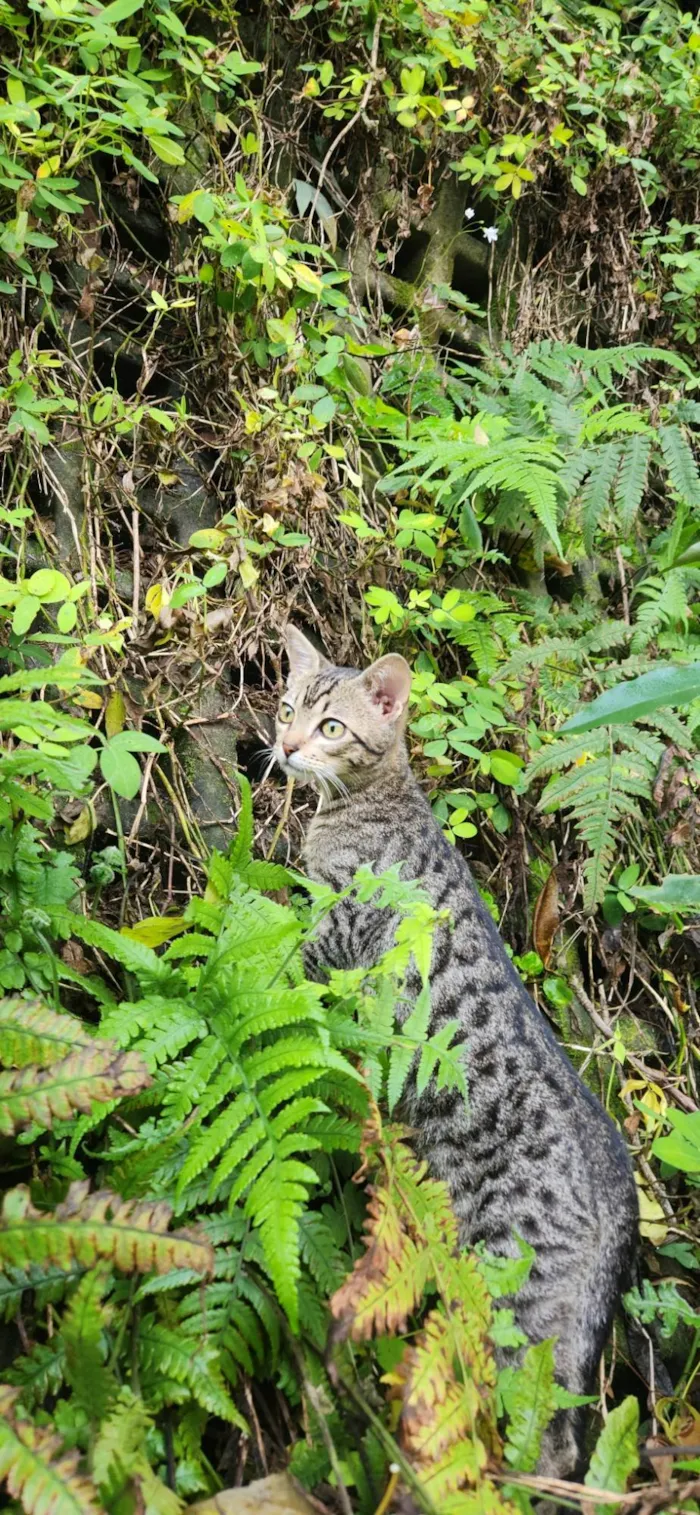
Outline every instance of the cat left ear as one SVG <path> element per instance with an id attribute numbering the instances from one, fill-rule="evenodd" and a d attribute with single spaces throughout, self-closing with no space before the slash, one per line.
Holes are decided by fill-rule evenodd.
<path id="1" fill-rule="evenodd" d="M 285 629 L 284 634 L 286 648 L 289 660 L 290 672 L 293 678 L 309 678 L 318 673 L 323 669 L 331 666 L 326 658 L 321 655 L 304 634 L 292 625 L 288 624 Z"/>
<path id="2" fill-rule="evenodd" d="M 408 701 L 412 676 L 410 668 L 404 658 L 397 654 L 388 654 L 370 666 L 361 676 L 377 712 L 385 721 L 396 722 L 404 712 Z"/>

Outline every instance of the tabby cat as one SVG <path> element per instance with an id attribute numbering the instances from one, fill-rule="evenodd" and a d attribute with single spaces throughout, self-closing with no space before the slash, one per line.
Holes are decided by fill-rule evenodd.
<path id="1" fill-rule="evenodd" d="M 400 861 L 404 878 L 420 880 L 435 907 L 451 911 L 451 922 L 435 931 L 431 972 L 431 1034 L 453 1018 L 460 1022 L 455 1042 L 463 1044 L 469 1103 L 454 1089 L 408 1094 L 402 1114 L 416 1131 L 418 1145 L 434 1173 L 449 1184 L 463 1244 L 482 1239 L 494 1253 L 517 1255 L 516 1231 L 537 1251 L 528 1281 L 513 1301 L 517 1320 L 532 1342 L 556 1336 L 557 1377 L 571 1392 L 589 1393 L 620 1291 L 633 1257 L 638 1221 L 636 1190 L 625 1146 L 613 1123 L 579 1078 L 513 968 L 494 923 L 482 904 L 465 859 L 445 840 L 409 767 L 404 736 L 411 672 L 402 656 L 386 655 L 363 672 L 333 666 L 292 626 L 285 633 L 291 673 L 277 716 L 276 756 L 285 773 L 319 788 L 321 798 L 305 842 L 305 865 L 311 877 L 342 891 L 361 864 L 380 872 Z M 309 951 L 307 971 L 374 965 L 392 944 L 396 920 L 391 911 L 348 899 L 338 904 L 326 919 Z M 571 1477 L 580 1467 L 580 1426 L 576 1411 L 559 1412 L 545 1434 L 539 1471 L 551 1477 Z M 406 983 L 409 1000 L 419 988 L 416 972 Z"/>

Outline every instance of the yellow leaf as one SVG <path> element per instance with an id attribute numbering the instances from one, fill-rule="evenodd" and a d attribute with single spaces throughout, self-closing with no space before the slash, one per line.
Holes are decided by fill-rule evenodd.
<path id="1" fill-rule="evenodd" d="M 184 196 L 180 202 L 178 207 L 177 216 L 178 222 L 182 224 L 190 219 L 194 210 L 194 205 L 199 191 L 194 191 L 189 194 Z"/>
<path id="2" fill-rule="evenodd" d="M 313 294 L 321 294 L 323 291 L 323 285 L 320 277 L 316 272 L 305 265 L 298 262 L 292 262 L 290 266 L 291 270 L 294 274 L 297 282 L 301 288 Z"/>
<path id="3" fill-rule="evenodd" d="M 259 577 L 259 573 L 249 558 L 243 558 L 239 565 L 239 574 L 245 589 L 251 589 Z"/>
<path id="4" fill-rule="evenodd" d="M 150 947 L 155 948 L 177 936 L 187 929 L 188 923 L 183 916 L 152 916 L 144 919 L 132 927 L 122 927 L 120 934 Z"/>
<path id="5" fill-rule="evenodd" d="M 153 617 L 156 621 L 158 619 L 161 611 L 169 602 L 170 597 L 168 592 L 163 585 L 158 584 L 150 586 L 145 596 L 145 608 Z"/>
<path id="6" fill-rule="evenodd" d="M 280 523 L 273 518 L 267 511 L 263 516 L 261 525 L 263 530 L 267 535 L 272 536 L 279 529 Z"/>
<path id="7" fill-rule="evenodd" d="M 86 840 L 91 834 L 94 828 L 95 820 L 92 804 L 88 803 L 83 808 L 74 822 L 65 830 L 64 839 L 67 844 L 74 845 Z"/>
<path id="8" fill-rule="evenodd" d="M 100 710 L 102 707 L 102 697 L 94 691 L 87 690 L 76 696 L 75 697 L 75 703 L 87 709 Z"/>
<path id="9" fill-rule="evenodd" d="M 635 1180 L 637 1184 L 640 1219 L 640 1233 L 656 1246 L 662 1245 L 667 1235 L 668 1224 L 662 1208 L 658 1201 L 646 1188 L 640 1174 L 635 1171 Z"/>
<path id="10" fill-rule="evenodd" d="M 38 168 L 36 177 L 39 180 L 50 177 L 55 174 L 60 165 L 60 159 L 59 155 L 54 155 L 42 162 Z"/>
<path id="11" fill-rule="evenodd" d="M 105 713 L 105 725 L 108 738 L 112 737 L 124 729 L 126 714 L 126 707 L 121 691 L 115 690 L 108 701 Z"/>

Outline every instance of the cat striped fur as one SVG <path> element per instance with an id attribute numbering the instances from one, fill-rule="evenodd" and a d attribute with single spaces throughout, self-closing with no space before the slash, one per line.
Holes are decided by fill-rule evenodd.
<path id="1" fill-rule="evenodd" d="M 431 1035 L 453 1018 L 460 1022 L 455 1042 L 463 1046 L 469 1102 L 455 1088 L 437 1092 L 433 1083 L 420 1098 L 410 1083 L 401 1114 L 415 1132 L 416 1145 L 434 1173 L 448 1183 L 464 1246 L 481 1239 L 496 1254 L 517 1255 L 516 1232 L 535 1248 L 536 1259 L 524 1288 L 511 1300 L 519 1324 L 533 1343 L 554 1336 L 557 1379 L 573 1393 L 589 1393 L 634 1251 L 638 1225 L 638 1205 L 629 1157 L 616 1127 L 580 1079 L 514 969 L 496 927 L 481 900 L 465 859 L 443 836 L 409 767 L 404 732 L 411 674 L 403 658 L 389 654 L 363 672 L 332 666 L 298 630 L 288 627 L 289 681 L 278 712 L 275 754 L 285 772 L 320 789 L 320 805 L 306 835 L 305 865 L 310 876 L 340 891 L 363 864 L 379 872 L 401 862 L 403 878 L 420 880 L 434 907 L 451 911 L 451 923 L 436 930 L 431 969 Z M 307 950 L 307 971 L 321 978 L 325 968 L 373 967 L 393 942 L 396 918 L 391 911 L 350 899 L 336 905 Z M 560 1411 L 545 1434 L 538 1472 L 566 1479 L 581 1471 L 580 1411 Z M 416 971 L 407 978 L 405 1015 L 419 987 Z"/>

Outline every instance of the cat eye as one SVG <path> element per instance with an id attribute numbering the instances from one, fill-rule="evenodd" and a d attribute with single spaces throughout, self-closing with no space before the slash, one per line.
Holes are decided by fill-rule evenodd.
<path id="1" fill-rule="evenodd" d="M 293 720 L 294 714 L 294 709 L 288 702 L 282 702 L 279 707 L 278 716 L 280 723 L 285 724 L 289 724 Z"/>
<path id="2" fill-rule="evenodd" d="M 321 724 L 319 729 L 324 737 L 331 739 L 337 739 L 344 733 L 346 728 L 342 722 L 334 719 L 328 719 Z"/>

